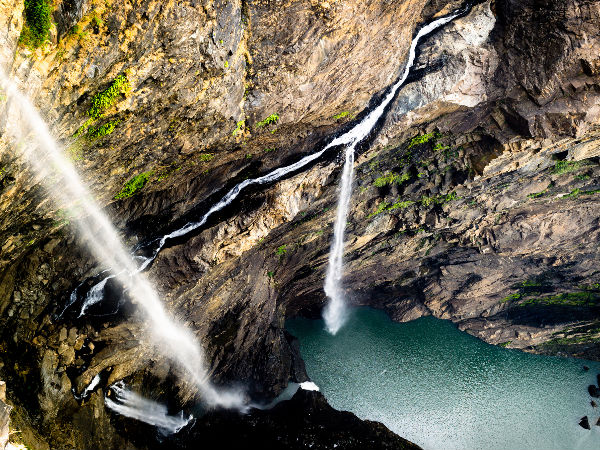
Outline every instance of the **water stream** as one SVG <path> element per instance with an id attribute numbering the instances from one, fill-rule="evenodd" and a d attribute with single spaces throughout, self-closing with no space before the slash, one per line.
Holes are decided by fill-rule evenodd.
<path id="1" fill-rule="evenodd" d="M 118 382 L 110 386 L 110 390 L 114 393 L 114 397 L 105 397 L 105 403 L 108 408 L 119 414 L 154 426 L 165 435 L 177 433 L 195 418 L 191 415 L 186 415 L 182 410 L 176 415 L 169 415 L 165 405 L 143 397 L 125 386 L 123 382 Z"/>
<path id="2" fill-rule="evenodd" d="M 414 38 L 411 44 L 407 61 L 402 75 L 383 100 L 364 120 L 346 134 L 333 141 L 331 145 L 337 142 L 341 145 L 347 145 L 345 162 L 342 174 L 341 185 L 334 228 L 334 235 L 330 253 L 324 288 L 329 301 L 323 312 L 326 327 L 329 333 L 335 335 L 345 323 L 348 316 L 347 307 L 342 286 L 343 272 L 344 236 L 351 196 L 354 167 L 354 154 L 357 145 L 369 135 L 385 112 L 387 107 L 405 82 L 409 74 L 415 59 L 417 46 L 420 40 L 427 35 L 458 17 L 462 13 L 458 11 L 450 15 L 437 19 L 422 27 Z"/>

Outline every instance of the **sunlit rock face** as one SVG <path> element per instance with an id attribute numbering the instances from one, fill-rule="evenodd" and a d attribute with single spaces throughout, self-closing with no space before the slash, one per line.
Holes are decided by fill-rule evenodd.
<path id="1" fill-rule="evenodd" d="M 458 322 L 460 327 L 487 341 L 534 351 L 598 357 L 595 340 L 598 222 L 598 165 L 599 7 L 596 2 L 507 0 L 477 4 L 473 11 L 424 41 L 410 82 L 402 89 L 372 147 L 360 150 L 347 228 L 345 289 L 350 302 L 383 308 L 397 321 L 431 314 Z M 236 182 L 280 167 L 315 149 L 322 138 L 340 130 L 398 77 L 416 26 L 424 19 L 460 6 L 458 1 L 415 1 L 159 2 L 151 0 L 108 5 L 103 2 L 57 2 L 49 44 L 35 51 L 16 44 L 23 25 L 22 2 L 0 1 L 0 60 L 34 101 L 130 247 L 161 236 L 202 213 Z M 40 447 L 117 448 L 129 445 L 126 426 L 104 408 L 102 387 L 120 380 L 146 387 L 155 400 L 190 399 L 194 395 L 176 382 L 168 364 L 139 343 L 139 319 L 129 307 L 114 316 L 55 319 L 79 283 L 102 270 L 68 228 L 69 218 L 55 207 L 31 175 L 19 153 L 0 136 L 0 377 L 9 381 L 9 399 L 19 406 L 29 441 L 47 442 Z M 148 271 L 168 308 L 195 330 L 207 350 L 212 376 L 217 382 L 241 381 L 255 398 L 269 398 L 281 391 L 290 379 L 301 383 L 307 379 L 295 342 L 283 329 L 284 319 L 300 314 L 318 317 L 325 300 L 322 288 L 335 211 L 340 161 L 331 156 L 278 183 L 253 190 L 193 234 L 166 247 Z M 116 122 L 110 134 L 72 137 L 88 120 L 93 99 L 124 73 L 130 86 L 91 125 L 93 129 Z M 130 179 L 147 173 L 143 187 L 128 198 L 115 199 Z M 81 393 L 100 372 L 103 384 L 80 405 L 70 391 Z M 279 117 L 276 124 L 257 126 L 274 113 Z M 591 302 L 577 303 L 589 291 Z M 412 137 L 432 134 L 413 144 Z M 0 130 L 8 116 L 0 113 Z"/>

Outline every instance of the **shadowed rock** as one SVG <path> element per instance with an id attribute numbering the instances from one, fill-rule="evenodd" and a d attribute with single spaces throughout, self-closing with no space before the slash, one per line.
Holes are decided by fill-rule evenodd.
<path id="1" fill-rule="evenodd" d="M 589 420 L 587 416 L 583 416 L 585 417 L 582 417 L 579 423 L 580 426 L 585 429 L 589 430 L 591 429 L 590 427 Z"/>

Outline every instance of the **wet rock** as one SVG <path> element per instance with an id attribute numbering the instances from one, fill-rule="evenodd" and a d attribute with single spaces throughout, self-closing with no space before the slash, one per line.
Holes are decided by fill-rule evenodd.
<path id="1" fill-rule="evenodd" d="M 580 420 L 579 425 L 583 428 L 589 430 L 591 429 L 589 422 L 588 416 L 585 416 Z"/>
<path id="2" fill-rule="evenodd" d="M 597 403 L 593 400 L 591 400 L 590 403 L 591 406 L 595 408 L 597 407 Z"/>
<path id="3" fill-rule="evenodd" d="M 589 395 L 595 398 L 599 398 L 600 396 L 600 389 L 595 385 L 589 385 L 588 388 Z"/>
<path id="4" fill-rule="evenodd" d="M 330 407 L 321 393 L 307 391 L 300 389 L 291 400 L 280 403 L 271 410 L 262 411 L 254 410 L 243 416 L 233 412 L 221 411 L 211 413 L 199 420 L 196 426 L 179 434 L 171 442 L 179 448 L 194 448 L 199 438 L 210 447 L 235 448 L 311 449 L 365 449 L 369 450 L 390 449 L 418 449 L 421 448 L 395 435 L 380 423 L 360 420 L 353 413 L 337 411 Z"/>

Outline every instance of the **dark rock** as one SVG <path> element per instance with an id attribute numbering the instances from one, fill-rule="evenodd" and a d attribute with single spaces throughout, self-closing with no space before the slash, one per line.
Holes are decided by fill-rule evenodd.
<path id="1" fill-rule="evenodd" d="M 180 433 L 173 443 L 178 448 L 197 448 L 197 443 L 201 441 L 209 448 L 303 449 L 373 449 L 416 449 L 421 448 L 397 436 L 383 425 L 377 422 L 360 420 L 352 413 L 336 410 L 329 406 L 322 393 L 299 389 L 291 400 L 282 402 L 270 410 L 251 410 L 246 416 L 229 411 L 221 411 L 213 412 L 200 419 L 198 424 L 188 431 Z"/>
<path id="2" fill-rule="evenodd" d="M 595 408 L 597 407 L 597 403 L 593 400 L 591 401 L 590 402 L 591 406 Z"/>
<path id="3" fill-rule="evenodd" d="M 589 421 L 587 416 L 585 416 L 580 420 L 579 425 L 583 428 L 588 430 L 592 429 L 590 427 Z"/>
<path id="4" fill-rule="evenodd" d="M 595 425 L 598 426 L 600 426 L 600 416 L 597 420 Z"/>
<path id="5" fill-rule="evenodd" d="M 583 368 L 584 371 L 589 371 L 590 368 L 586 365 L 584 365 Z"/>
<path id="6" fill-rule="evenodd" d="M 595 398 L 599 398 L 600 396 L 600 391 L 596 385 L 589 385 L 588 387 L 588 391 L 591 396 Z"/>

